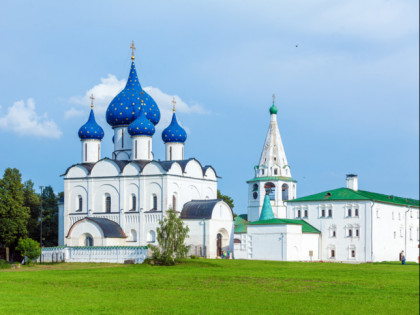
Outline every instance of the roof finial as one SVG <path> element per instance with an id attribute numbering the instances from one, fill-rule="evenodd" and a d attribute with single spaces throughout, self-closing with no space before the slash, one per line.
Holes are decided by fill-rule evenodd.
<path id="1" fill-rule="evenodd" d="M 91 108 L 92 110 L 94 106 L 93 103 L 94 99 L 95 99 L 92 93 L 90 97 L 91 101 Z"/>
<path id="2" fill-rule="evenodd" d="M 275 103 L 275 94 L 272 95 L 273 99 L 273 106 Z"/>
<path id="3" fill-rule="evenodd" d="M 132 51 L 132 54 L 131 59 L 133 60 L 135 59 L 135 55 L 134 51 L 136 50 L 136 48 L 133 40 L 132 43 L 130 47 Z"/>
<path id="4" fill-rule="evenodd" d="M 173 105 L 173 111 L 175 114 L 175 105 L 176 103 L 175 98 L 174 96 L 172 101 Z"/>

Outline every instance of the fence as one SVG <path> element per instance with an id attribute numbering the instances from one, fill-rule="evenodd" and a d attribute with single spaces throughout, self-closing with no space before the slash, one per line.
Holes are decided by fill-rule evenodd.
<path id="1" fill-rule="evenodd" d="M 147 246 L 112 246 L 110 247 L 58 247 L 42 248 L 42 252 L 40 258 L 37 260 L 41 263 L 68 262 L 85 262 L 108 263 L 123 263 L 130 261 L 140 265 L 147 257 Z"/>

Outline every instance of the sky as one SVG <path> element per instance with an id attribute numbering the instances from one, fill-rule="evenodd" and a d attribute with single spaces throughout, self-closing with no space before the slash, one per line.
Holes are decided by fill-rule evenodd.
<path id="1" fill-rule="evenodd" d="M 62 175 L 70 165 L 81 162 L 81 144 L 76 132 L 88 120 L 91 92 L 95 95 L 95 115 L 106 134 L 102 142 L 102 157 L 111 156 L 113 131 L 106 122 L 104 113 L 111 100 L 124 86 L 129 72 L 132 40 L 136 46 L 136 66 L 141 84 L 158 103 L 162 116 L 153 139 L 153 150 L 156 158 L 164 159 L 164 146 L 160 133 L 170 122 L 173 96 L 177 101 L 177 119 L 188 132 L 184 157 L 195 157 L 204 165 L 212 165 L 220 178 L 218 186 L 222 193 L 231 196 L 235 201 L 234 213 L 247 213 L 247 181 L 254 176 L 253 166 L 258 164 L 270 120 L 269 110 L 274 92 L 278 109 L 278 124 L 293 178 L 297 181 L 297 197 L 345 186 L 345 174 L 359 174 L 359 189 L 419 199 L 419 1 L 394 0 L 203 1 L 0 1 L 0 172 L 9 167 L 19 168 L 24 180 L 32 179 L 37 187 L 51 185 L 57 193 L 64 190 Z"/>

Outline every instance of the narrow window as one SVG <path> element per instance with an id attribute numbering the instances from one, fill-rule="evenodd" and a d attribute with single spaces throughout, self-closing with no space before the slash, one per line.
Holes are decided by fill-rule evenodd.
<path id="1" fill-rule="evenodd" d="M 262 170 L 262 175 L 264 175 L 264 170 Z"/>
<path id="2" fill-rule="evenodd" d="M 349 228 L 348 231 L 348 236 L 351 237 L 352 237 L 352 229 Z"/>
<path id="3" fill-rule="evenodd" d="M 151 152 L 150 145 L 150 139 L 148 142 L 148 158 L 150 161 L 150 150 Z"/>
<path id="4" fill-rule="evenodd" d="M 122 128 L 122 148 L 124 148 L 124 128 Z"/>
<path id="5" fill-rule="evenodd" d="M 394 239 L 396 239 L 396 234 L 397 234 L 394 230 Z"/>
<path id="6" fill-rule="evenodd" d="M 329 209 L 328 212 L 328 217 L 332 217 L 332 209 Z"/>
<path id="7" fill-rule="evenodd" d="M 80 196 L 79 195 L 78 202 L 78 210 L 76 211 L 82 211 L 83 203 L 83 198 Z"/>
<path id="8" fill-rule="evenodd" d="M 153 204 L 153 206 L 152 210 L 157 210 L 157 197 L 154 193 L 152 200 Z"/>
<path id="9" fill-rule="evenodd" d="M 169 154 L 170 152 L 170 156 L 169 160 L 172 161 L 172 148 L 170 145 L 169 152 L 170 150 Z"/>
<path id="10" fill-rule="evenodd" d="M 184 158 L 184 148 L 182 146 L 182 161 Z"/>
<path id="11" fill-rule="evenodd" d="M 278 170 L 276 169 L 274 169 L 274 175 L 277 175 L 278 174 Z"/>
<path id="12" fill-rule="evenodd" d="M 355 236 L 358 237 L 359 237 L 359 229 L 356 229 L 355 232 Z"/>
<path id="13" fill-rule="evenodd" d="M 137 142 L 139 141 L 135 140 L 135 159 L 138 159 L 138 146 Z"/>
<path id="14" fill-rule="evenodd" d="M 331 258 L 335 258 L 335 251 L 333 248 L 331 251 Z"/>
<path id="15" fill-rule="evenodd" d="M 332 232 L 332 237 L 336 237 L 336 232 L 334 229 Z"/>
<path id="16" fill-rule="evenodd" d="M 355 250 L 351 250 L 351 257 L 354 258 L 355 258 L 356 254 L 355 256 Z"/>
<path id="17" fill-rule="evenodd" d="M 87 143 L 85 143 L 85 161 L 87 161 Z"/>
<path id="18" fill-rule="evenodd" d="M 321 211 L 321 217 L 325 217 L 325 211 L 323 208 Z"/>
<path id="19" fill-rule="evenodd" d="M 110 213 L 111 211 L 111 198 L 108 194 L 106 197 L 105 204 L 105 209 L 107 213 Z"/>
<path id="20" fill-rule="evenodd" d="M 173 210 L 177 211 L 176 210 L 176 197 L 177 196 L 173 195 L 172 200 L 172 204 Z"/>
<path id="21" fill-rule="evenodd" d="M 134 195 L 132 195 L 132 211 L 135 211 L 136 209 L 136 196 Z"/>
<path id="22" fill-rule="evenodd" d="M 357 207 L 355 210 L 355 216 L 358 217 L 359 216 L 359 212 Z"/>
<path id="23" fill-rule="evenodd" d="M 304 210 L 304 217 L 307 218 L 308 216 L 308 210 Z"/>
<path id="24" fill-rule="evenodd" d="M 348 210 L 347 216 L 350 217 L 351 217 L 352 213 L 352 211 L 353 210 L 349 209 Z"/>
<path id="25" fill-rule="evenodd" d="M 298 210 L 298 212 L 297 217 L 300 218 L 301 216 L 301 210 Z"/>

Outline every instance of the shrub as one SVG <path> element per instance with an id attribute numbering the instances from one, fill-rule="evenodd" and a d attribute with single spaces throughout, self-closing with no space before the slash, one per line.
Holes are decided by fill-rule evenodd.
<path id="1" fill-rule="evenodd" d="M 33 261 L 37 259 L 41 254 L 41 251 L 40 246 L 38 242 L 29 238 L 24 239 L 20 238 L 18 244 L 16 248 L 21 254 L 23 257 L 27 257 L 29 265 L 32 261 Z"/>
<path id="2" fill-rule="evenodd" d="M 7 269 L 11 268 L 11 264 L 8 262 L 2 259 L 0 259 L 0 269 Z"/>

